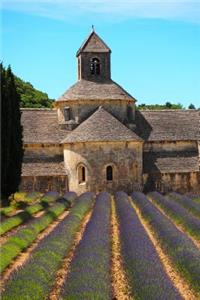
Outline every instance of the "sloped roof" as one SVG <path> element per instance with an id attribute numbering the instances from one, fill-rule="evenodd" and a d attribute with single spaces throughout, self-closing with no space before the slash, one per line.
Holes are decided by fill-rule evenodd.
<path id="1" fill-rule="evenodd" d="M 198 110 L 180 110 L 176 111 L 172 110 L 167 110 L 165 111 L 136 111 L 136 134 L 146 141 L 155 141 L 200 140 L 200 130 L 199 125 L 200 119 Z M 61 129 L 58 123 L 57 112 L 56 110 L 46 109 L 21 109 L 22 113 L 23 137 L 24 143 L 60 143 L 70 132 L 65 129 Z M 105 125 L 103 120 L 101 125 Z M 82 125 L 79 125 L 78 129 Z M 124 126 L 128 130 L 123 124 L 120 125 Z"/>
<path id="2" fill-rule="evenodd" d="M 23 137 L 24 143 L 59 143 L 66 135 L 66 130 L 62 130 L 59 126 L 58 121 L 57 112 L 56 110 L 48 109 L 21 109 L 22 115 L 21 114 L 21 119 L 23 127 Z"/>
<path id="3" fill-rule="evenodd" d="M 77 52 L 77 56 L 82 52 L 111 52 L 110 48 L 106 45 L 104 41 L 97 35 L 95 31 L 92 31 L 88 37 L 83 43 Z"/>
<path id="4" fill-rule="evenodd" d="M 62 142 L 65 143 L 83 142 L 94 141 L 142 141 L 142 139 L 124 125 L 109 113 L 100 106 L 91 116 L 82 123 L 67 136 Z"/>
<path id="5" fill-rule="evenodd" d="M 23 163 L 22 166 L 22 176 L 49 176 L 62 175 L 66 175 L 66 172 L 64 166 L 64 162 L 41 162 L 30 162 L 28 163 Z"/>
<path id="6" fill-rule="evenodd" d="M 45 176 L 56 175 L 66 175 L 66 173 L 64 165 L 63 156 L 61 155 L 54 155 L 48 156 L 44 154 L 32 153 L 26 153 L 26 151 L 23 159 L 22 170 L 22 176 Z"/>
<path id="7" fill-rule="evenodd" d="M 174 152 L 155 153 L 155 152 L 144 153 L 143 162 L 143 169 L 144 173 L 161 173 L 192 172 L 198 172 L 199 170 L 198 159 L 198 153 L 194 152 L 178 152 L 172 151 Z"/>
<path id="8" fill-rule="evenodd" d="M 200 140 L 200 110 L 158 110 L 156 111 L 136 111 L 136 133 L 140 136 L 145 140 L 150 141 L 160 141 L 169 140 L 173 141 L 180 140 Z"/>
<path id="9" fill-rule="evenodd" d="M 85 80 L 82 79 L 77 82 L 66 91 L 62 96 L 57 99 L 57 101 L 78 100 L 128 100 L 132 100 L 137 101 L 128 93 L 119 85 L 113 81 L 111 80 L 104 82 L 96 82 Z"/>

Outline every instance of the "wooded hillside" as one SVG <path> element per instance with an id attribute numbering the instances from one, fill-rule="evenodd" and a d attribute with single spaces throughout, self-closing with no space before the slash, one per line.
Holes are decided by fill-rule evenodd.
<path id="1" fill-rule="evenodd" d="M 49 98 L 47 94 L 34 88 L 32 84 L 28 82 L 23 81 L 23 80 L 16 76 L 15 77 L 15 81 L 18 93 L 21 95 L 20 107 L 25 108 L 50 108 L 52 107 L 53 99 L 49 99 Z"/>

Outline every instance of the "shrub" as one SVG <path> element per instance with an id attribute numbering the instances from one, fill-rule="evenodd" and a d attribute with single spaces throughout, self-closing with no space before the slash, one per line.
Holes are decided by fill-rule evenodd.
<path id="1" fill-rule="evenodd" d="M 5 269 L 20 252 L 26 248 L 36 239 L 38 234 L 42 231 L 53 221 L 67 208 L 70 206 L 66 200 L 65 203 L 57 203 L 53 206 L 47 210 L 46 214 L 45 214 L 26 226 L 27 227 L 20 230 L 14 235 L 9 238 L 6 243 L 2 245 L 1 250 L 0 272 L 4 271 Z"/>
<path id="2" fill-rule="evenodd" d="M 54 230 L 39 243 L 38 247 L 34 249 L 30 258 L 23 267 L 19 269 L 15 272 L 7 283 L 5 291 L 2 294 L 2 300 L 18 299 L 22 300 L 31 299 L 37 300 L 46 299 L 53 285 L 57 270 L 58 270 L 62 263 L 63 258 L 68 254 L 73 244 L 76 233 L 80 228 L 83 218 L 91 208 L 93 201 L 93 193 L 85 193 L 79 197 L 79 199 L 66 217 L 58 224 Z"/>
<path id="3" fill-rule="evenodd" d="M 154 246 L 148 236 L 135 211 L 128 200 L 128 196 L 123 192 L 119 192 L 115 194 L 116 211 L 119 222 L 119 228 L 121 244 L 122 260 L 123 260 L 128 279 L 129 285 L 131 287 L 134 299 L 146 300 L 147 299 L 182 299 L 175 287 L 166 273 Z"/>
<path id="4" fill-rule="evenodd" d="M 168 199 L 157 192 L 152 192 L 148 194 L 148 197 L 164 211 L 177 225 L 181 225 L 187 233 L 193 237 L 197 240 L 200 240 L 200 220 L 192 215 L 183 207 L 177 203 L 173 201 L 168 200 Z"/>
<path id="5" fill-rule="evenodd" d="M 166 254 L 170 257 L 176 269 L 180 274 L 186 280 L 193 290 L 197 295 L 197 300 L 200 295 L 200 287 L 199 283 L 200 273 L 200 254 L 199 250 L 189 238 L 175 227 L 172 221 L 171 221 L 160 212 L 147 198 L 144 194 L 137 192 L 133 192 L 132 197 L 133 201 L 140 211 L 143 217 L 149 225 L 156 238 L 157 238 Z"/>
<path id="6" fill-rule="evenodd" d="M 111 250 L 110 222 L 111 206 L 111 200 L 109 194 L 105 192 L 101 192 L 97 197 L 93 212 L 90 220 L 87 225 L 82 239 L 75 252 L 70 268 L 70 273 L 65 282 L 61 299 L 111 299 L 111 283 L 110 272 Z"/>

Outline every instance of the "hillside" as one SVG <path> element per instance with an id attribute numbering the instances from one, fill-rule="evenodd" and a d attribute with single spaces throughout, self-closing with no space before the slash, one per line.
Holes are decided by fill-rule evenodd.
<path id="1" fill-rule="evenodd" d="M 17 90 L 19 93 L 21 97 L 21 101 L 20 106 L 23 108 L 48 108 L 52 107 L 52 104 L 53 100 L 49 98 L 47 94 L 34 88 L 32 84 L 28 82 L 23 81 L 23 80 L 16 76 L 15 75 L 15 80 L 17 88 Z"/>

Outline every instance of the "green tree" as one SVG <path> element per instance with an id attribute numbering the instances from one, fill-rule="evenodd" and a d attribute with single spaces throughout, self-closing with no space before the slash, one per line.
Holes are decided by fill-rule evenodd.
<path id="1" fill-rule="evenodd" d="M 196 109 L 194 105 L 191 103 L 188 107 L 188 109 Z"/>
<path id="2" fill-rule="evenodd" d="M 171 109 L 172 108 L 172 104 L 170 102 L 166 102 L 165 106 L 166 106 L 167 109 Z"/>
<path id="3" fill-rule="evenodd" d="M 7 204 L 9 196 L 18 190 L 18 187 L 20 183 L 21 174 L 21 170 L 23 155 L 23 151 L 22 132 L 20 106 L 20 97 L 17 91 L 13 74 L 10 65 L 6 70 L 1 63 L 1 194 L 2 204 Z"/>
<path id="4" fill-rule="evenodd" d="M 47 94 L 36 89 L 33 86 L 30 82 L 26 82 L 16 76 L 14 76 L 17 89 L 18 93 L 19 93 L 21 98 L 20 103 L 20 107 L 25 108 L 51 108 L 53 103 L 53 100 L 49 99 Z"/>

